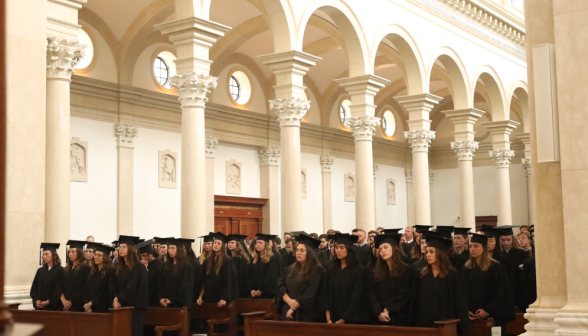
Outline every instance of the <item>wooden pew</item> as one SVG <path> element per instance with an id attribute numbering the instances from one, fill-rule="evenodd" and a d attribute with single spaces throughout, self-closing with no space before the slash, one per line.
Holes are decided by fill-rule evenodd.
<path id="1" fill-rule="evenodd" d="M 521 312 L 516 314 L 516 319 L 513 321 L 509 322 L 506 326 L 506 334 L 511 335 L 519 335 L 525 333 L 526 331 L 524 327 L 528 322 L 528 320 L 524 317 L 524 313 Z"/>
<path id="2" fill-rule="evenodd" d="M 52 311 L 28 310 L 18 310 L 18 305 L 10 305 L 17 308 L 10 310 L 15 322 L 24 323 L 37 323 L 45 326 L 41 334 L 44 336 L 77 336 L 81 335 L 88 336 L 126 336 L 131 335 L 132 331 L 131 326 L 131 316 L 133 307 L 128 307 L 117 309 L 110 309 L 108 313 L 95 313 Z"/>
<path id="3" fill-rule="evenodd" d="M 235 303 L 233 302 L 219 309 L 216 304 L 210 303 L 203 303 L 200 305 L 194 303 L 192 308 L 191 317 L 195 319 L 206 320 L 208 325 L 207 332 L 207 336 L 235 336 L 237 333 L 237 318 Z M 226 325 L 228 331 L 224 333 L 215 333 L 214 328 L 218 325 Z"/>
<path id="4" fill-rule="evenodd" d="M 234 302 L 236 307 L 236 311 L 238 319 L 237 321 L 238 325 L 238 331 L 240 335 L 243 334 L 245 329 L 242 317 L 242 314 L 253 313 L 253 312 L 257 313 L 264 312 L 265 314 L 265 319 L 279 320 L 277 313 L 275 311 L 275 305 L 274 300 L 268 299 L 239 299 Z"/>
<path id="5" fill-rule="evenodd" d="M 460 320 L 447 320 L 436 322 L 436 328 L 404 327 L 379 326 L 365 325 L 343 324 L 310 323 L 264 320 L 265 312 L 249 313 L 243 314 L 245 318 L 245 336 L 305 336 L 326 335 L 349 336 L 365 335 L 374 336 L 455 336 L 457 332 L 457 324 Z"/>
<path id="6" fill-rule="evenodd" d="M 471 329 L 469 332 L 463 333 L 459 333 L 459 336 L 492 336 L 492 329 L 495 325 L 493 318 L 488 318 L 485 320 L 476 320 L 470 321 Z"/>
<path id="7" fill-rule="evenodd" d="M 189 312 L 187 307 L 179 308 L 150 307 L 145 311 L 144 318 L 144 324 L 150 326 L 155 326 L 155 336 L 162 336 L 164 331 L 173 331 L 177 330 L 180 332 L 179 336 L 189 336 Z"/>

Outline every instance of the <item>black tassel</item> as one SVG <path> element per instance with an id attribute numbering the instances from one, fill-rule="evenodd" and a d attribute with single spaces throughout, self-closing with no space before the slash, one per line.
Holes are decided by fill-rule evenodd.
<path id="1" fill-rule="evenodd" d="M 40 250 L 39 255 L 39 264 L 41 267 L 42 263 L 42 250 Z"/>

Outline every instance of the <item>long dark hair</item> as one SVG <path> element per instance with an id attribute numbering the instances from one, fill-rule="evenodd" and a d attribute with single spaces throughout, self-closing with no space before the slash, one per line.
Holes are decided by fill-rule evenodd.
<path id="1" fill-rule="evenodd" d="M 450 262 L 449 255 L 444 251 L 438 248 L 434 248 L 437 261 L 437 264 L 439 268 L 439 277 L 444 278 L 453 268 Z M 426 266 L 421 272 L 421 277 L 423 277 L 432 272 L 433 274 L 432 265 L 427 262 Z"/>
<path id="2" fill-rule="evenodd" d="M 52 255 L 52 260 L 53 266 L 51 267 L 59 266 L 61 265 L 61 261 L 59 256 L 55 250 L 55 252 L 51 251 L 49 251 Z M 42 266 L 47 267 L 49 266 L 43 261 L 43 262 Z"/>
<path id="3" fill-rule="evenodd" d="M 135 246 L 131 245 L 127 245 L 127 256 L 125 257 L 121 257 L 120 254 L 120 245 L 119 248 L 119 255 L 118 262 L 116 266 L 115 275 L 119 275 L 121 271 L 125 268 L 132 270 L 134 264 L 139 262 L 139 260 Z"/>
<path id="4" fill-rule="evenodd" d="M 410 258 L 413 259 L 417 259 L 421 257 L 422 255 L 421 247 L 422 241 L 421 235 L 417 233 L 414 233 L 415 237 L 413 246 L 411 250 L 411 253 Z"/>
<path id="5" fill-rule="evenodd" d="M 206 274 L 209 274 L 210 270 L 214 268 L 217 275 L 218 275 L 222 266 L 224 259 L 229 256 L 227 256 L 227 250 L 224 243 L 223 244 L 218 252 L 214 251 L 214 247 L 213 248 L 211 255 L 208 259 L 209 260 L 206 271 Z M 214 242 L 213 245 L 214 246 Z"/>
<path id="6" fill-rule="evenodd" d="M 188 261 L 190 264 L 194 264 L 199 262 L 199 261 L 195 254 L 194 250 L 190 247 L 186 247 L 185 249 L 185 253 Z"/>
<path id="7" fill-rule="evenodd" d="M 395 245 L 391 245 L 393 253 L 391 258 L 392 260 L 392 269 L 389 268 L 387 262 L 378 254 L 377 258 L 377 262 L 374 271 L 374 278 L 376 282 L 381 282 L 388 278 L 396 278 L 402 275 L 404 271 L 407 266 L 402 262 L 401 253 L 401 249 Z"/>
<path id="8" fill-rule="evenodd" d="M 87 263 L 87 259 L 85 258 L 84 251 L 80 248 L 71 248 L 67 251 L 74 249 L 75 249 L 77 257 L 76 259 L 77 263 L 76 267 L 74 268 L 72 259 L 71 261 L 69 257 L 69 251 L 68 254 L 66 264 L 64 271 L 68 271 L 72 270 L 79 269 L 79 267 Z"/>
<path id="9" fill-rule="evenodd" d="M 297 278 L 301 281 L 305 282 L 309 280 L 310 274 L 309 275 L 310 270 L 317 266 L 322 268 L 322 267 L 314 251 L 311 246 L 305 245 L 306 251 L 306 259 L 303 265 L 298 261 L 289 266 L 289 273 L 288 278 Z"/>
<path id="10" fill-rule="evenodd" d="M 357 258 L 357 254 L 354 248 L 348 248 L 348 246 L 344 245 L 347 252 L 346 263 L 346 267 L 350 270 L 354 268 L 355 266 L 359 264 L 359 262 Z M 334 273 L 336 270 L 341 269 L 341 259 L 337 258 L 336 255 L 336 251 L 335 254 L 333 261 L 330 265 L 329 269 L 329 273 Z M 336 245 L 335 243 L 334 248 L 336 248 L 337 244 Z"/>
<path id="11" fill-rule="evenodd" d="M 95 251 L 94 256 L 94 257 L 91 262 L 91 268 L 90 275 L 94 275 L 95 273 L 100 272 L 101 276 L 103 277 L 109 269 L 113 267 L 113 263 L 109 256 L 100 251 Z M 103 253 L 103 266 L 102 270 L 98 270 L 98 265 L 95 264 L 94 259 L 96 255 L 97 252 Z"/>
<path id="12" fill-rule="evenodd" d="M 165 267 L 164 266 L 165 271 L 170 272 L 176 272 L 182 267 L 188 264 L 188 258 L 185 250 L 182 245 L 178 245 L 168 244 L 168 256 Z M 169 246 L 176 246 L 176 254 L 175 259 L 169 256 Z M 174 259 L 176 260 L 174 264 Z"/>

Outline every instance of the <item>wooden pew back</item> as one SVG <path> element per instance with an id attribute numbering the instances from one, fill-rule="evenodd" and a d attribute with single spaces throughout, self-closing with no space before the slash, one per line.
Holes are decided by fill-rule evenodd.
<path id="1" fill-rule="evenodd" d="M 237 324 L 235 303 L 231 302 L 220 309 L 217 305 L 212 303 L 203 303 L 200 305 L 194 303 L 192 308 L 191 317 L 197 319 L 206 320 L 208 327 L 208 336 L 235 336 L 237 332 Z M 214 325 L 227 325 L 228 332 L 222 333 L 214 333 Z"/>
<path id="2" fill-rule="evenodd" d="M 156 335 L 161 335 L 163 331 L 167 331 L 180 330 L 180 336 L 189 336 L 189 313 L 187 307 L 179 308 L 150 307 L 145 312 L 144 317 L 145 325 L 155 326 Z"/>
<path id="3" fill-rule="evenodd" d="M 459 333 L 459 336 L 492 336 L 492 332 L 491 328 L 495 326 L 495 321 L 491 318 L 484 320 L 476 320 L 470 321 L 471 329 L 468 333 Z"/>

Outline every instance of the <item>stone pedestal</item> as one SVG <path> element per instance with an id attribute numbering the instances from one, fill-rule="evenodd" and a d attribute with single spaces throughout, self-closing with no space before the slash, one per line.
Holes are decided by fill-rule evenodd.
<path id="1" fill-rule="evenodd" d="M 215 160 L 214 153 L 217 148 L 219 139 L 211 136 L 206 136 L 205 140 L 206 142 L 206 147 L 205 151 L 206 157 L 206 230 L 209 232 L 216 232 L 214 224 L 214 158 Z"/>
<path id="2" fill-rule="evenodd" d="M 259 149 L 260 175 L 260 196 L 269 200 L 262 210 L 264 220 L 263 223 L 263 232 L 278 235 L 280 234 L 280 204 L 279 181 L 279 164 L 281 153 L 281 149 L 278 147 L 268 146 Z"/>
<path id="3" fill-rule="evenodd" d="M 332 173 L 331 168 L 334 163 L 334 158 L 330 155 L 321 155 L 320 159 L 322 180 L 322 199 L 323 221 L 323 231 L 325 234 L 328 230 L 333 228 L 332 221 L 332 200 L 331 177 Z"/>
<path id="4" fill-rule="evenodd" d="M 134 229 L 133 213 L 134 211 L 133 203 L 134 195 L 134 139 L 138 134 L 138 127 L 135 125 L 120 123 L 115 125 L 115 134 L 117 142 L 117 154 L 118 154 L 117 169 L 117 235 L 133 235 Z"/>

